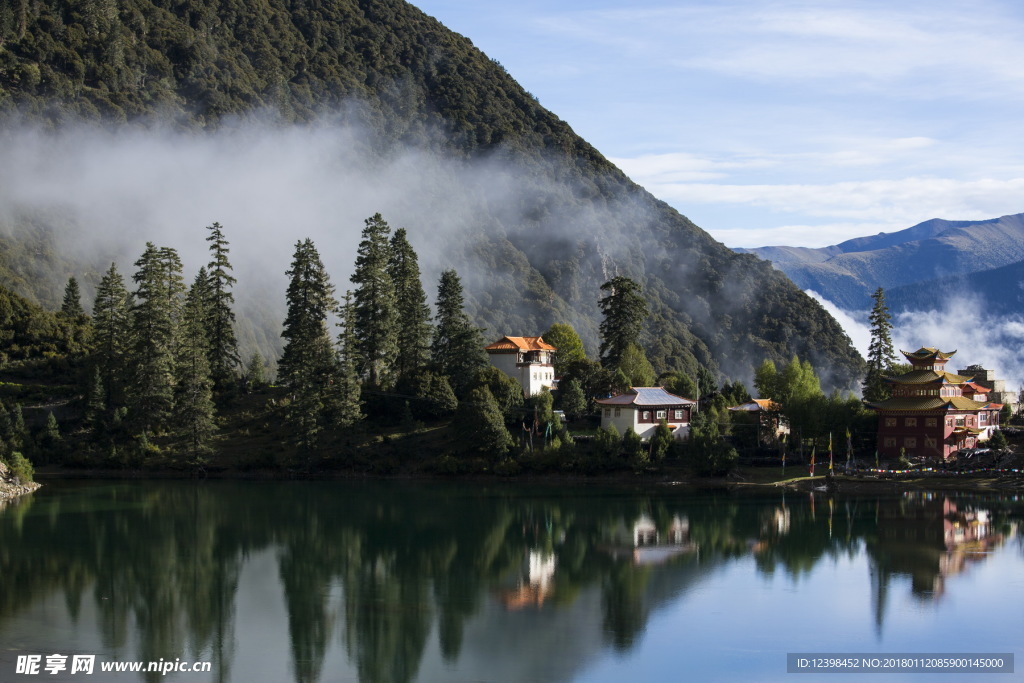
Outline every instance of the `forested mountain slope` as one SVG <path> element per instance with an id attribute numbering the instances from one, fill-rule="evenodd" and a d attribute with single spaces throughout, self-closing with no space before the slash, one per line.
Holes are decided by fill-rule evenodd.
<path id="1" fill-rule="evenodd" d="M 863 364 L 842 329 L 823 309 L 765 261 L 728 250 L 674 210 L 636 185 L 469 42 L 407 3 L 396 0 L 83 0 L 15 0 L 0 5 L 0 105 L 9 131 L 27 124 L 59 133 L 87 120 L 110 130 L 168 128 L 207 137 L 253 114 L 271 115 L 277 127 L 356 125 L 367 133 L 354 142 L 362 159 L 392 158 L 402 150 L 418 150 L 450 171 L 425 181 L 422 223 L 431 223 L 433 209 L 461 202 L 458 215 L 444 215 L 444 253 L 424 268 L 431 275 L 452 264 L 464 275 L 470 310 L 491 337 L 540 333 L 555 321 L 573 323 L 591 349 L 596 348 L 599 284 L 619 273 L 642 283 L 652 310 L 644 343 L 656 368 L 694 371 L 699 363 L 733 377 L 747 377 L 766 356 L 781 362 L 795 353 L 810 360 L 839 387 L 856 385 Z M 27 259 L 7 260 L 0 282 L 30 284 L 28 293 L 52 303 L 62 283 L 40 283 Z M 12 240 L 51 218 L 37 207 L 0 207 L 0 216 Z M 62 257 L 84 272 L 101 272 L 112 256 L 61 253 L 47 268 L 57 274 Z M 65 211 L 51 221 L 54 230 L 87 232 L 87 226 Z M 232 239 L 243 241 L 246 227 L 239 225 Z M 239 278 L 240 302 L 247 282 Z"/>

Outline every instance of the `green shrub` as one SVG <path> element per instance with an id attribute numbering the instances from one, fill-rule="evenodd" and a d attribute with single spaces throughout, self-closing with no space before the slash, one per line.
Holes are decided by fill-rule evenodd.
<path id="1" fill-rule="evenodd" d="M 15 451 L 10 454 L 9 460 L 10 470 L 19 483 L 23 485 L 33 482 L 34 478 L 34 469 L 30 461 L 17 451 Z"/>

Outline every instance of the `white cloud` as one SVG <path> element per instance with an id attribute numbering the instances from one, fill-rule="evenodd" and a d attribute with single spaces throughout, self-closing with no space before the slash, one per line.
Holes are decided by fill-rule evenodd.
<path id="1" fill-rule="evenodd" d="M 834 245 L 849 239 L 886 232 L 894 232 L 911 226 L 892 222 L 880 223 L 867 222 L 833 223 L 829 222 L 817 224 L 797 224 L 758 228 L 712 229 L 707 230 L 715 239 L 732 248 L 752 248 L 766 246 L 796 246 L 816 248 Z"/>
<path id="2" fill-rule="evenodd" d="M 865 311 L 861 312 L 849 312 L 843 310 L 813 290 L 808 290 L 804 292 L 819 302 L 839 323 L 850 338 L 854 347 L 861 355 L 866 357 L 871 337 L 871 331 L 867 322 L 869 313 Z"/>
<path id="3" fill-rule="evenodd" d="M 720 3 L 705 6 L 633 7 L 627 9 L 560 12 L 537 18 L 537 26 L 560 39 L 599 44 L 625 58 L 686 70 L 711 72 L 747 80 L 814 81 L 821 87 L 841 92 L 856 88 L 889 88 L 899 83 L 902 96 L 945 97 L 953 86 L 972 85 L 960 98 L 994 97 L 1008 89 L 1024 95 L 1024 25 L 1019 18 L 993 4 L 942 2 L 878 3 L 864 2 L 851 7 L 834 3 L 767 1 Z"/>
<path id="4" fill-rule="evenodd" d="M 744 185 L 728 184 L 649 182 L 637 177 L 640 183 L 657 196 L 678 205 L 716 204 L 755 207 L 781 213 L 825 219 L 829 222 L 843 224 L 873 224 L 898 230 L 932 218 L 944 218 L 958 220 L 981 220 L 1019 212 L 1023 209 L 1024 178 L 968 180 L 945 178 L 907 178 L 896 180 L 853 181 L 828 184 L 756 184 Z"/>
<path id="5" fill-rule="evenodd" d="M 1017 316 L 1006 318 L 993 318 L 986 315 L 984 307 L 969 298 L 959 298 L 945 303 L 941 310 L 909 311 L 896 314 L 893 319 L 892 338 L 899 362 L 905 362 L 899 350 L 913 351 L 923 346 L 938 347 L 943 350 L 957 352 L 951 363 L 951 371 L 973 364 L 979 364 L 996 372 L 997 378 L 1006 380 L 1006 390 L 1017 391 L 1024 382 L 1024 363 L 1018 351 L 1024 343 L 1024 318 Z M 844 311 L 812 290 L 807 290 L 807 294 L 818 300 L 843 328 L 850 337 L 855 347 L 862 355 L 866 355 L 871 336 L 867 311 Z"/>
<path id="6" fill-rule="evenodd" d="M 959 298 L 946 303 L 942 310 L 903 312 L 894 317 L 893 340 L 897 347 L 904 350 L 914 350 L 923 346 L 938 347 L 945 351 L 958 351 L 951 363 L 960 368 L 973 364 L 980 364 L 989 369 L 995 370 L 997 378 L 1006 380 L 1007 390 L 1017 391 L 1024 382 L 1024 361 L 1018 351 L 1024 343 L 1024 320 L 1019 316 L 995 318 L 986 315 L 983 304 L 968 298 Z"/>

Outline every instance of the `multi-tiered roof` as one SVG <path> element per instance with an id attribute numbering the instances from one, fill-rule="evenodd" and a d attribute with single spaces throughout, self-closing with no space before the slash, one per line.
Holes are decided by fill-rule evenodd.
<path id="1" fill-rule="evenodd" d="M 971 396 L 986 396 L 983 388 L 972 382 L 973 377 L 954 374 L 945 371 L 944 366 L 957 351 L 943 352 L 935 348 L 923 347 L 914 352 L 900 351 L 914 367 L 911 371 L 899 376 L 885 378 L 892 388 L 892 397 L 883 401 L 869 403 L 870 407 L 883 412 L 898 412 L 975 411 L 1002 408 L 999 404 L 974 400 Z"/>

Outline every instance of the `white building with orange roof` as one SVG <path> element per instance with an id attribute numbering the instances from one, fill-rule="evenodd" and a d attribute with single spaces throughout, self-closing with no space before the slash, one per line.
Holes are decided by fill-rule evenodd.
<path id="1" fill-rule="evenodd" d="M 540 394 L 544 388 L 554 387 L 555 380 L 553 360 L 556 348 L 544 342 L 541 336 L 529 337 L 518 337 L 506 336 L 501 339 L 485 347 L 491 363 L 500 370 L 518 382 L 522 388 L 525 397 L 529 397 Z"/>

